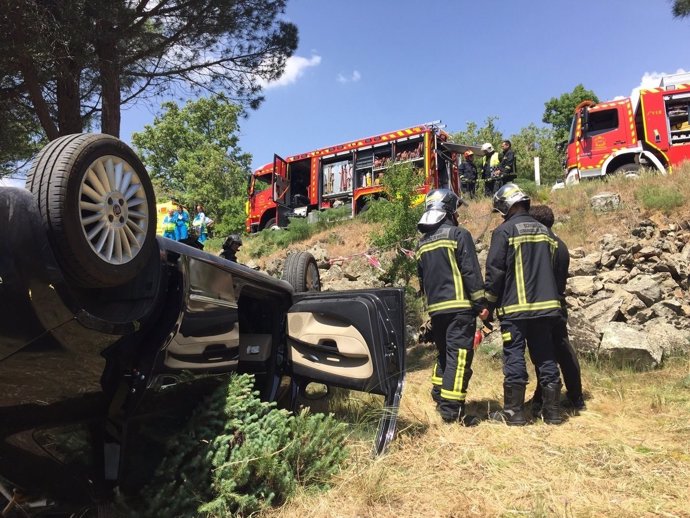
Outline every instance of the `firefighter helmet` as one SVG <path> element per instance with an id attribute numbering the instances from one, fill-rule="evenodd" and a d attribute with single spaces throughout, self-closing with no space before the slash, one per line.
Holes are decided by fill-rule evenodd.
<path id="1" fill-rule="evenodd" d="M 494 151 L 494 149 L 491 143 L 486 143 L 481 146 L 481 150 L 486 154 L 487 152 L 489 153 Z"/>
<path id="2" fill-rule="evenodd" d="M 467 159 L 469 157 L 474 155 L 473 151 L 472 150 L 468 150 L 464 152 L 463 156 Z"/>
<path id="3" fill-rule="evenodd" d="M 427 226 L 437 224 L 444 220 L 446 216 L 454 214 L 457 210 L 462 201 L 459 196 L 449 189 L 435 189 L 428 193 L 425 200 L 425 211 L 419 221 L 418 226 Z"/>
<path id="4" fill-rule="evenodd" d="M 522 202 L 526 202 L 527 207 L 525 208 L 529 209 L 530 198 L 514 183 L 506 183 L 493 195 L 493 207 L 494 211 L 498 212 L 505 217 L 508 213 L 511 207 L 517 203 Z"/>

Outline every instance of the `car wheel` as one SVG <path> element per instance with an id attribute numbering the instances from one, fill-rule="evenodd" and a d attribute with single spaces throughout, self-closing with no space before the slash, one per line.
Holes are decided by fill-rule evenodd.
<path id="1" fill-rule="evenodd" d="M 285 261 L 282 278 L 291 284 L 296 292 L 318 292 L 321 288 L 319 270 L 315 259 L 310 252 L 299 252 L 288 255 Z"/>
<path id="2" fill-rule="evenodd" d="M 152 185 L 145 168 L 135 153 L 119 139 L 106 134 L 75 134 L 62 137 L 50 143 L 36 156 L 27 178 L 26 187 L 34 194 L 47 234 L 57 258 L 66 275 L 78 285 L 89 288 L 116 286 L 129 281 L 139 273 L 146 263 L 154 247 L 156 223 L 155 197 Z"/>

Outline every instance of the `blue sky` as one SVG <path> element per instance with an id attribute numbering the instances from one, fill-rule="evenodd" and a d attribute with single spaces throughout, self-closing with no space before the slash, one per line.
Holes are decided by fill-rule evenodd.
<path id="1" fill-rule="evenodd" d="M 389 0 L 288 0 L 285 18 L 298 25 L 300 43 L 281 80 L 265 88 L 265 102 L 241 122 L 241 148 L 253 155 L 253 167 L 272 161 L 273 153 L 287 156 L 375 134 L 440 119 L 451 132 L 462 130 L 468 121 L 482 122 L 489 116 L 498 116 L 498 127 L 508 137 L 530 123 L 540 124 L 545 100 L 571 90 L 580 82 L 604 100 L 627 94 L 645 78 L 662 72 L 690 71 L 690 20 L 672 19 L 670 0 L 492 1 Z M 122 113 L 122 138 L 129 142 L 131 134 L 151 122 L 159 106 L 141 104 Z"/>

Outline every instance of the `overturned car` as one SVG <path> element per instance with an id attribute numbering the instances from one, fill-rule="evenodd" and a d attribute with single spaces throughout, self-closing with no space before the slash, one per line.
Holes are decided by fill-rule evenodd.
<path id="1" fill-rule="evenodd" d="M 153 188 L 143 165 L 132 150 L 116 138 L 98 134 L 78 134 L 61 137 L 44 148 L 35 159 L 24 189 L 0 187 L 0 482 L 0 507 L 21 509 L 21 515 L 78 509 L 108 501 L 115 489 L 143 483 L 132 459 L 142 449 L 139 432 L 146 422 L 159 420 L 161 411 L 184 405 L 167 395 L 185 392 L 187 400 L 200 401 L 206 381 L 231 372 L 253 372 L 263 399 L 275 401 L 286 378 L 292 403 L 310 381 L 381 395 L 385 404 L 373 450 L 381 454 L 393 435 L 404 376 L 404 316 L 402 291 L 397 289 L 320 293 L 317 264 L 307 252 L 288 257 L 283 281 L 174 241 L 155 236 L 156 214 Z"/>

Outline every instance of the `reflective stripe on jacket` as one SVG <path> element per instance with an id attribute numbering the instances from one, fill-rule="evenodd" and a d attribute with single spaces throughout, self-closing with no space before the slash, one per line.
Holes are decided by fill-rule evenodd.
<path id="1" fill-rule="evenodd" d="M 493 231 L 486 267 L 486 297 L 492 307 L 497 307 L 497 315 L 503 319 L 524 319 L 559 315 L 561 306 L 559 292 L 554 271 L 558 244 L 552 232 L 523 211 L 511 216 Z"/>
<path id="2" fill-rule="evenodd" d="M 419 242 L 416 253 L 420 285 L 426 296 L 429 314 L 446 313 L 460 311 L 476 311 L 485 305 L 482 276 L 472 237 L 467 230 L 444 221 L 439 226 L 424 234 Z"/>
<path id="3" fill-rule="evenodd" d="M 498 154 L 494 151 L 488 157 L 484 156 L 482 160 L 482 178 L 486 179 L 491 177 L 491 175 L 494 169 L 498 168 L 500 162 Z"/>

